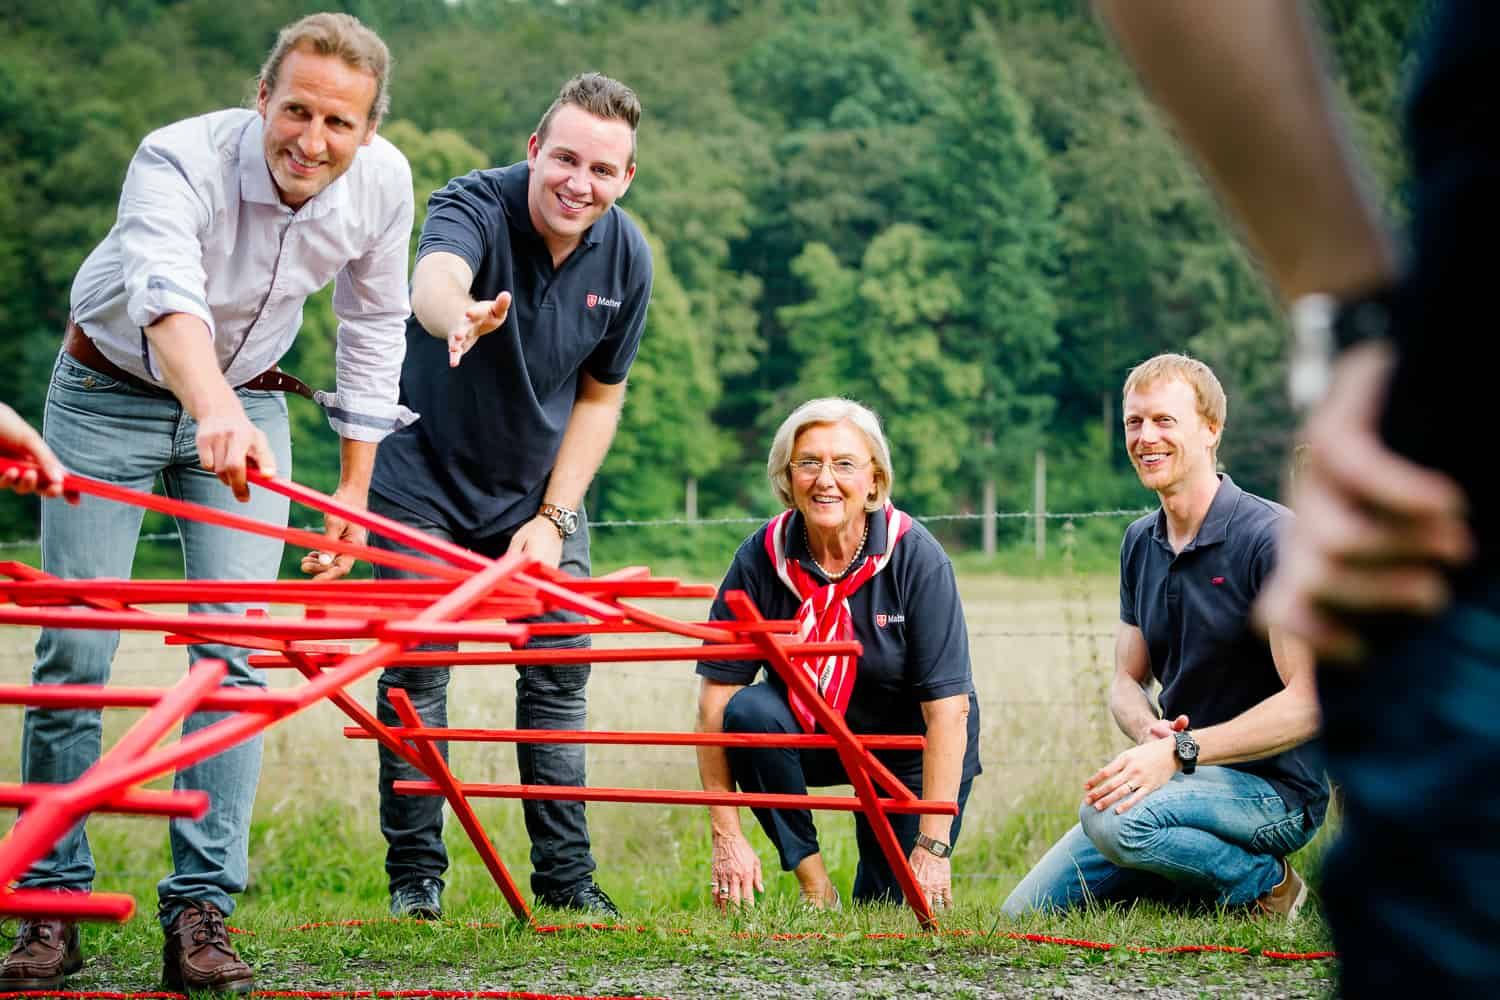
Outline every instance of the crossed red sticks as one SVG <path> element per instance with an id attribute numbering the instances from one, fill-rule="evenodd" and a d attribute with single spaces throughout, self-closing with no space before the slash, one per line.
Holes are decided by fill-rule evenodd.
<path id="1" fill-rule="evenodd" d="M 887 818 L 889 813 L 957 813 L 956 803 L 920 800 L 871 753 L 874 749 L 921 748 L 923 736 L 858 736 L 820 699 L 795 660 L 861 651 L 858 642 L 798 642 L 795 622 L 765 620 L 741 591 L 727 596 L 735 621 L 683 622 L 634 605 L 635 599 L 713 597 L 714 589 L 651 576 L 646 568 L 629 568 L 595 578 L 576 578 L 519 555 L 491 560 L 294 483 L 251 471 L 251 483 L 401 542 L 430 559 L 348 543 L 70 474 L 63 487 L 71 503 L 89 495 L 421 573 L 430 579 L 382 581 L 64 580 L 17 562 L 0 563 L 0 625 L 162 632 L 168 645 L 215 642 L 260 650 L 251 665 L 297 670 L 308 683 L 286 690 L 220 689 L 227 669 L 221 660 L 200 660 L 177 685 L 164 689 L 74 685 L 0 685 L 0 704 L 52 709 L 135 708 L 146 712 L 94 766 L 69 785 L 0 784 L 0 807 L 21 809 L 21 816 L 0 843 L 0 914 L 124 921 L 135 909 L 130 895 L 26 890 L 14 884 L 78 822 L 94 811 L 200 819 L 210 807 L 206 793 L 147 790 L 142 784 L 225 750 L 326 698 L 353 721 L 345 736 L 378 741 L 422 771 L 430 780 L 397 782 L 398 793 L 444 796 L 518 919 L 531 921 L 530 911 L 469 801 L 473 798 L 545 799 L 858 811 L 866 816 L 923 929 L 937 924 Z M 390 692 L 401 726 L 386 726 L 347 692 L 350 684 L 384 666 L 529 665 L 697 660 L 762 659 L 811 707 L 822 733 L 807 735 L 428 728 L 422 724 L 404 690 Z M 460 742 L 833 748 L 850 776 L 854 796 L 782 795 L 643 788 L 470 784 L 456 778 L 434 744 L 442 740 Z M 675 635 L 713 646 L 633 646 L 615 649 L 526 649 L 526 640 L 546 633 Z M 257 609 L 244 615 L 163 613 L 148 607 L 196 602 L 274 604 L 283 612 L 274 618 Z M 168 738 L 184 717 L 200 709 L 233 713 L 185 738 Z M 505 643 L 511 648 L 428 653 L 411 647 L 429 641 Z M 562 609 L 582 614 L 586 622 L 516 623 L 517 619 Z M 0 456 L 0 470 L 32 467 L 23 460 Z"/>

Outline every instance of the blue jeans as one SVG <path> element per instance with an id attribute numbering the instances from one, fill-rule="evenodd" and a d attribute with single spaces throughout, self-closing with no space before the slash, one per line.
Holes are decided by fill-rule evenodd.
<path id="1" fill-rule="evenodd" d="M 449 864 L 442 836 L 444 799 L 439 796 L 397 795 L 391 786 L 395 780 L 427 780 L 427 776 L 382 746 L 379 750 L 380 823 L 387 843 L 386 869 L 390 888 L 420 877 L 441 877 Z M 522 809 L 531 844 L 532 888 L 535 893 L 564 889 L 590 877 L 597 866 L 591 852 L 584 806 L 582 802 L 525 800 Z M 586 686 L 592 668 L 588 665 L 517 667 L 516 728 L 529 729 L 580 730 L 586 726 Z M 389 725 L 400 724 L 388 698 L 391 688 L 404 688 L 426 727 L 447 726 L 447 688 L 451 669 L 444 667 L 385 668 L 378 681 L 377 718 Z M 515 745 L 522 784 L 586 785 L 586 747 L 580 744 L 519 744 Z M 433 536 L 458 543 L 492 559 L 505 553 L 512 533 L 478 539 L 459 535 L 372 493 L 370 510 Z M 585 514 L 580 510 L 579 529 L 564 542 L 559 568 L 577 576 L 590 576 L 589 541 Z M 589 635 L 538 637 L 527 648 L 589 648 Z M 582 615 L 558 610 L 528 621 L 583 621 Z M 411 553 L 409 548 L 371 532 L 371 543 L 386 550 Z M 418 575 L 378 565 L 375 572 L 380 579 L 402 579 Z M 452 644 L 427 644 L 424 649 L 453 650 Z M 439 750 L 447 759 L 447 743 L 438 743 Z"/>
<path id="2" fill-rule="evenodd" d="M 45 408 L 44 437 L 66 467 L 78 473 L 148 492 L 159 475 L 167 495 L 284 527 L 289 505 L 285 497 L 254 488 L 249 503 L 238 503 L 229 489 L 200 467 L 195 441 L 197 425 L 173 396 L 143 392 L 102 375 L 63 353 L 56 362 Z M 257 737 L 176 773 L 175 788 L 205 790 L 211 797 L 211 809 L 201 822 L 178 818 L 169 823 L 174 873 L 159 883 L 164 925 L 176 915 L 173 899 L 188 898 L 211 903 L 228 915 L 248 878 L 248 833 L 261 760 L 261 739 Z M 65 578 L 130 577 L 143 515 L 142 509 L 86 496 L 77 507 L 53 501 L 42 504 L 42 570 Z M 101 716 L 98 710 L 27 710 L 24 716 L 21 765 L 25 782 L 63 783 L 75 780 L 98 759 L 101 748 Z M 187 578 L 274 579 L 279 571 L 282 542 L 184 519 L 179 522 Z M 37 641 L 33 684 L 105 684 L 120 634 L 95 630 L 44 629 Z M 21 881 L 24 886 L 90 890 L 96 870 L 83 827 L 80 823 Z M 290 475 L 291 451 L 286 404 L 279 393 L 241 390 L 239 396 L 248 416 L 269 437 L 281 475 Z M 189 646 L 189 662 L 212 656 L 229 664 L 225 687 L 264 686 L 262 673 L 247 666 L 247 649 L 218 645 Z M 225 713 L 200 712 L 186 718 L 182 732 L 189 734 L 225 717 Z M 192 612 L 240 614 L 247 605 L 194 603 Z"/>
<path id="3" fill-rule="evenodd" d="M 1340 836 L 1326 858 L 1322 896 L 1341 958 L 1341 990 L 1350 997 L 1383 995 L 1488 996 L 1500 980 L 1500 787 L 1496 782 L 1500 747 L 1500 576 L 1465 587 L 1455 604 L 1440 618 L 1367 639 L 1379 653 L 1357 669 L 1323 669 L 1319 675 L 1328 770 L 1344 789 L 1344 819 Z"/>
<path id="4" fill-rule="evenodd" d="M 1283 876 L 1282 858 L 1303 846 L 1317 831 L 1303 809 L 1290 810 L 1266 780 L 1229 767 L 1203 766 L 1192 775 L 1178 774 L 1123 815 L 1082 804 L 1079 823 L 1049 850 L 1004 902 L 1003 911 L 1012 918 L 1031 910 L 1067 909 L 1093 902 L 1129 901 L 1140 898 L 1199 899 L 1224 905 L 1246 905 L 1279 883 Z"/>
<path id="5" fill-rule="evenodd" d="M 742 792 L 806 795 L 808 787 L 848 784 L 850 780 L 835 750 L 730 747 L 726 751 L 735 783 Z M 743 687 L 730 698 L 723 712 L 724 732 L 799 734 L 803 731 L 783 696 L 764 682 Z M 856 902 L 903 902 L 902 891 L 866 817 L 861 813 L 854 814 L 859 861 L 851 895 Z M 783 870 L 792 871 L 806 858 L 819 852 L 817 833 L 810 810 L 754 809 L 755 817 L 777 850 Z M 889 820 L 905 855 L 909 856 L 915 844 L 921 816 L 911 814 L 889 814 Z M 887 765 L 919 798 L 922 791 L 921 755 L 914 754 L 910 765 Z M 957 844 L 972 778 L 962 781 L 958 795 L 959 814 L 952 822 L 949 843 Z"/>

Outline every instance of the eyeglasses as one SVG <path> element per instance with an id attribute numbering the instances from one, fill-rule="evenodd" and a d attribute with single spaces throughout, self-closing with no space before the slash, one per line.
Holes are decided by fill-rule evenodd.
<path id="1" fill-rule="evenodd" d="M 870 465 L 870 461 L 858 463 L 848 459 L 839 459 L 829 462 L 807 459 L 791 462 L 789 466 L 790 471 L 799 478 L 811 480 L 820 477 L 823 467 L 829 467 L 835 479 L 845 481 L 852 479 L 860 472 Z"/>

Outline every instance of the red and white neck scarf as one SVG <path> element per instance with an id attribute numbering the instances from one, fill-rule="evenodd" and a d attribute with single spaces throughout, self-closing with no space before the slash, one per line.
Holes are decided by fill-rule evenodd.
<path id="1" fill-rule="evenodd" d="M 848 597 L 888 565 L 899 541 L 912 526 L 912 518 L 889 503 L 874 516 L 886 519 L 886 552 L 867 556 L 857 568 L 833 583 L 822 583 L 787 554 L 787 539 L 794 511 L 789 510 L 770 520 L 765 538 L 766 551 L 781 581 L 802 601 L 796 616 L 800 641 L 848 641 L 855 637 Z M 851 655 L 793 658 L 793 665 L 802 671 L 831 708 L 844 715 L 856 680 L 857 658 Z M 789 690 L 789 705 L 805 732 L 811 733 L 817 728 L 813 714 L 797 695 Z"/>

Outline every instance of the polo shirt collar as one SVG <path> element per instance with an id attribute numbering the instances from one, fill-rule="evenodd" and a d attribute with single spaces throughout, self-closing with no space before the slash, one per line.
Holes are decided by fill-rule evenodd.
<path id="1" fill-rule="evenodd" d="M 1187 552 L 1199 548 L 1224 542 L 1227 536 L 1227 529 L 1243 491 L 1236 485 L 1227 473 L 1219 473 L 1220 484 L 1201 525 L 1194 538 L 1181 552 Z M 1153 528 L 1153 538 L 1162 545 L 1169 546 L 1165 509 L 1159 509 Z"/>
<path id="2" fill-rule="evenodd" d="M 264 120 L 256 113 L 248 123 L 242 134 L 239 146 L 239 168 L 242 201 L 280 206 L 289 212 L 293 211 L 282 202 L 266 161 L 263 146 Z M 349 177 L 365 147 L 361 147 L 349 169 L 295 212 L 297 220 L 316 219 L 335 211 L 346 210 L 349 205 Z"/>
<path id="3" fill-rule="evenodd" d="M 532 223 L 528 201 L 531 170 L 529 162 L 522 160 L 506 170 L 501 180 L 501 196 L 511 228 L 517 232 L 538 240 L 542 239 Z M 581 238 L 581 245 L 594 246 L 601 241 L 597 231 L 602 223 L 610 216 L 608 212 L 603 217 L 586 231 Z"/>

